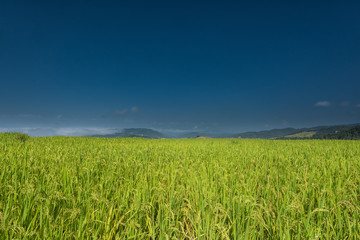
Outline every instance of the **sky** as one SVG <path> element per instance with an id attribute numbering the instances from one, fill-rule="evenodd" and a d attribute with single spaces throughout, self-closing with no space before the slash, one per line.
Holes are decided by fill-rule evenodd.
<path id="1" fill-rule="evenodd" d="M 50 130 L 63 129 L 69 132 L 84 129 L 102 130 L 135 127 L 143 127 L 169 131 L 202 131 L 237 132 L 277 128 L 360 123 L 360 1 L 186 1 L 13 1 L 2 0 L 0 4 L 0 129 L 21 128 L 25 129 L 42 128 Z"/>

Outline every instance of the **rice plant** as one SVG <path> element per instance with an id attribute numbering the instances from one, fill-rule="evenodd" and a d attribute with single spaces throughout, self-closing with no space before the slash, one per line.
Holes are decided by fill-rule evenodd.
<path id="1" fill-rule="evenodd" d="M 360 141 L 316 140 L 257 140 L 235 139 L 167 139 L 155 140 L 135 138 L 120 138 L 112 139 L 73 137 L 54 137 L 32 138 L 20 142 L 12 134 L 0 134 L 0 239 L 360 239 Z"/>

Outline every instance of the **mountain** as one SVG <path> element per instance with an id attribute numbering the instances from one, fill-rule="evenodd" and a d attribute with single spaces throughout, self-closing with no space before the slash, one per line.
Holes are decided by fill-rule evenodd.
<path id="1" fill-rule="evenodd" d="M 142 128 L 130 128 L 128 129 L 124 129 L 119 132 L 111 134 L 99 135 L 93 135 L 90 137 L 102 137 L 107 138 L 126 137 L 138 137 L 154 139 L 162 138 L 166 137 L 161 133 L 152 129 Z"/>
<path id="2" fill-rule="evenodd" d="M 356 140 L 360 140 L 360 125 L 357 126 L 352 128 L 351 128 L 347 130 L 338 131 L 338 132 L 330 134 L 323 136 L 324 139 L 341 139 Z"/>

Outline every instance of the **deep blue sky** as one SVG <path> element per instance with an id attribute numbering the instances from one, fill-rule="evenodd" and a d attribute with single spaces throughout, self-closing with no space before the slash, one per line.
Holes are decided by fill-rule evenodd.
<path id="1" fill-rule="evenodd" d="M 0 128 L 21 127 L 148 127 L 159 129 L 190 129 L 221 131 L 237 131 L 256 130 L 286 127 L 299 127 L 360 122 L 360 1 L 252 1 L 248 3 L 236 1 L 117 1 L 0 1 Z"/>

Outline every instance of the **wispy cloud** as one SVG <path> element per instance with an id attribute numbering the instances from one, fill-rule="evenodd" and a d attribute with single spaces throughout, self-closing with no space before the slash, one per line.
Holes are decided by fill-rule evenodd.
<path id="1" fill-rule="evenodd" d="M 139 108 L 135 106 L 134 106 L 130 108 L 124 108 L 115 110 L 108 114 L 105 114 L 101 116 L 104 118 L 121 117 L 129 116 L 129 114 L 134 114 L 139 112 Z"/>
<path id="2" fill-rule="evenodd" d="M 360 108 L 360 104 L 357 104 L 356 107 Z"/>
<path id="3" fill-rule="evenodd" d="M 290 123 L 286 120 L 282 120 L 282 125 L 284 126 L 288 126 L 289 124 Z"/>
<path id="4" fill-rule="evenodd" d="M 135 106 L 134 105 L 131 109 L 131 112 L 134 113 L 138 113 L 139 112 L 139 108 Z"/>
<path id="5" fill-rule="evenodd" d="M 151 128 L 151 129 L 164 133 L 169 134 L 167 133 L 176 134 L 189 133 L 195 131 L 192 129 L 169 129 L 163 128 L 165 129 L 161 128 Z"/>
<path id="6" fill-rule="evenodd" d="M 327 107 L 331 106 L 331 103 L 328 101 L 319 101 L 313 106 L 318 107 Z"/>
<path id="7" fill-rule="evenodd" d="M 342 107 L 348 107 L 350 104 L 350 102 L 346 101 L 344 101 L 340 103 L 339 106 Z"/>
<path id="8" fill-rule="evenodd" d="M 128 111 L 129 110 L 125 108 L 125 109 L 116 110 L 114 111 L 114 115 L 119 116 L 124 116 Z"/>
<path id="9" fill-rule="evenodd" d="M 33 114 L 18 114 L 18 117 L 23 118 L 41 118 L 41 115 Z"/>

